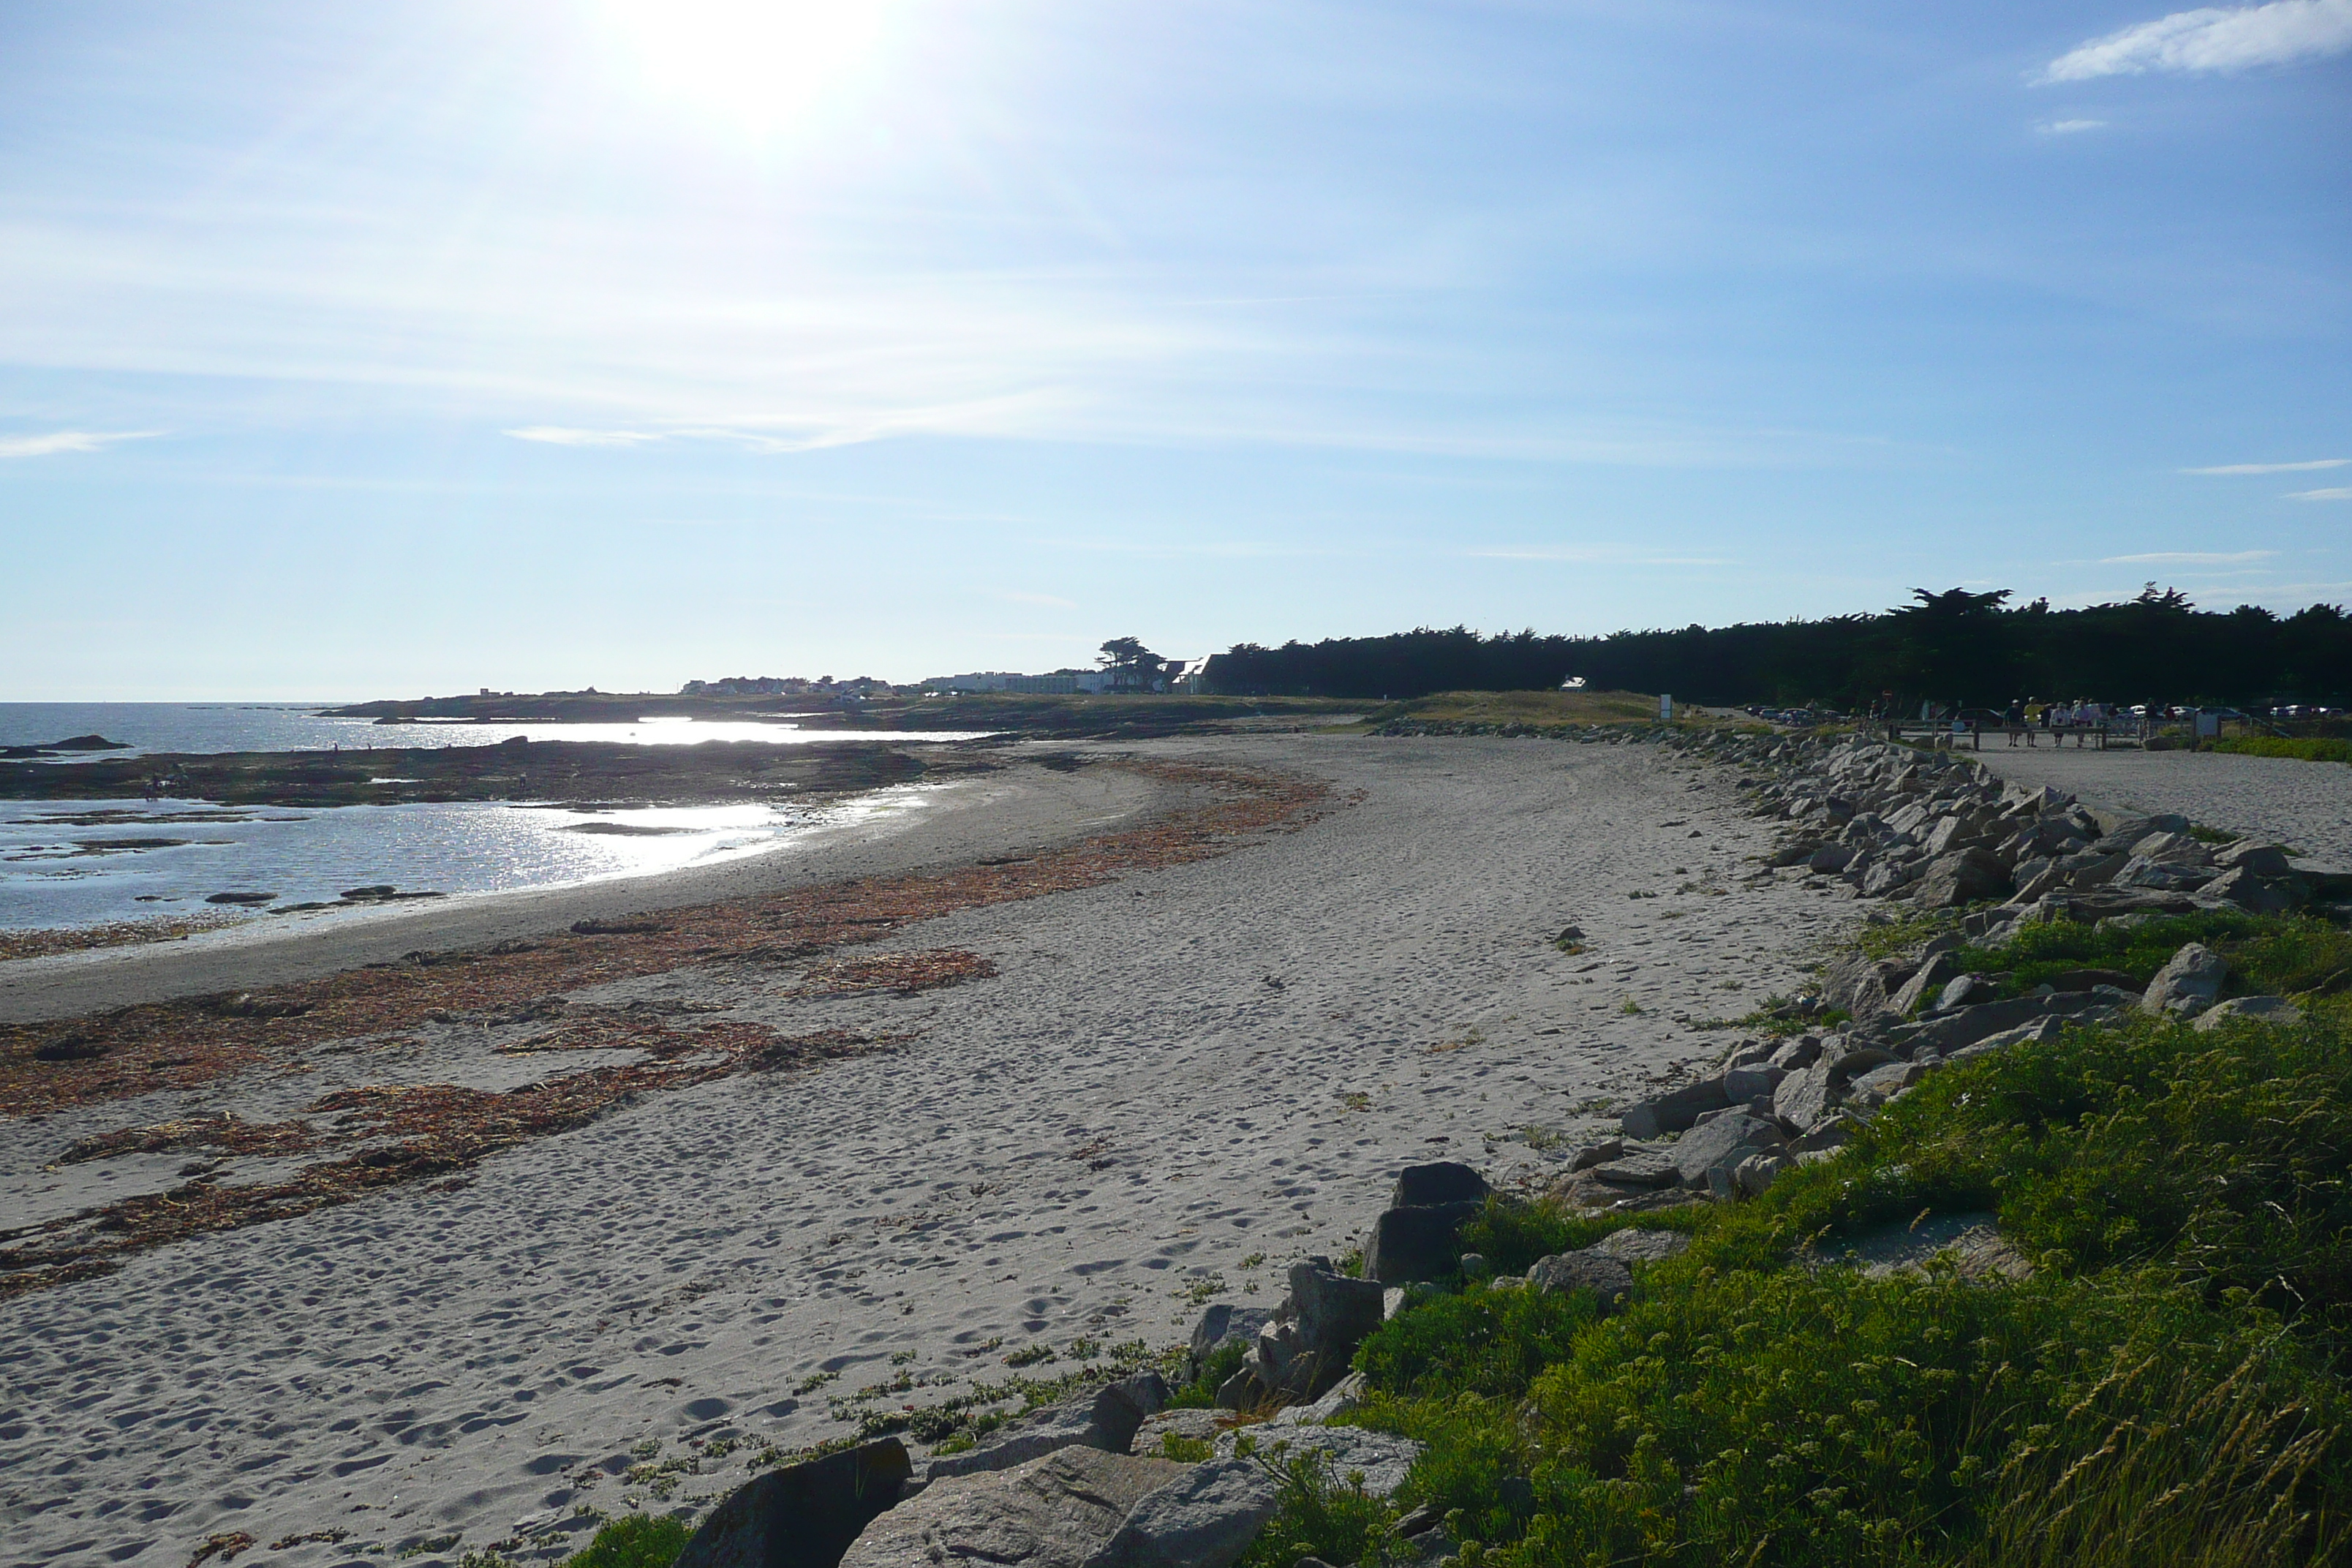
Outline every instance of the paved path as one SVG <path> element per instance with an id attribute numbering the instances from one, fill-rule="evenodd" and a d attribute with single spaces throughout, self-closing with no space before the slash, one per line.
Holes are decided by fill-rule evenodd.
<path id="1" fill-rule="evenodd" d="M 2175 811 L 2212 827 L 2271 837 L 2305 854 L 2315 867 L 2352 869 L 2352 765 L 2203 752 L 2042 748 L 2012 750 L 1989 742 L 1979 758 L 2006 777 L 2053 784 L 2093 803 L 2141 812 Z"/>

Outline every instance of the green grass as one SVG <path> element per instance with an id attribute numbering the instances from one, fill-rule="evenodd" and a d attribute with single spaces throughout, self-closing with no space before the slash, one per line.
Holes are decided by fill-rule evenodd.
<path id="1" fill-rule="evenodd" d="M 601 1527 L 586 1548 L 566 1559 L 562 1568 L 670 1568 L 691 1535 L 685 1523 L 675 1519 L 634 1514 L 613 1520 Z"/>
<path id="2" fill-rule="evenodd" d="M 2352 763 L 2352 741 L 2325 738 L 2242 737 L 2211 741 L 2200 749 L 2227 753 Z"/>
<path id="3" fill-rule="evenodd" d="M 1950 955 L 1961 970 L 2009 974 L 2000 994 L 2019 995 L 2071 970 L 2098 967 L 2126 973 L 2143 986 L 2182 944 L 2197 941 L 2226 959 L 2231 971 L 2224 994 L 2294 994 L 2309 991 L 2352 968 L 2352 932 L 2318 918 L 2259 917 L 2223 911 L 2164 918 L 2128 929 L 2056 921 L 2027 926 L 2015 940 L 1996 947 L 1962 947 Z"/>
<path id="4" fill-rule="evenodd" d="M 1794 1565 L 1847 1568 L 2116 1568 L 2335 1563 L 2351 1555 L 2352 1453 L 2343 1379 L 2352 1362 L 2352 1003 L 2325 1001 L 2297 1027 L 2237 1023 L 2204 1035 L 2154 1018 L 2022 1046 L 1930 1076 L 1832 1159 L 1792 1170 L 1756 1202 L 1641 1216 L 1692 1231 L 1690 1251 L 1641 1270 L 1626 1310 L 1598 1320 L 1592 1301 L 1484 1288 L 1424 1289 L 1359 1352 L 1374 1394 L 1354 1418 L 1429 1446 L 1400 1497 L 1379 1503 L 1310 1468 L 1285 1474 L 1282 1509 L 1251 1559 L 1271 1568 L 1308 1553 L 1339 1564 L 1366 1561 L 1402 1510 L 1426 1502 L 1449 1514 L 1465 1568 Z M 1822 1263 L 1865 1226 L 1987 1208 L 2037 1271 L 2025 1282 L 1961 1280 L 1950 1269 L 1876 1279 Z M 1612 1223 L 1496 1201 L 1466 1226 L 1464 1241 L 1505 1268 L 1605 1235 Z M 2262 947 L 2252 963 L 2300 966 L 2289 921 L 2231 938 Z"/>

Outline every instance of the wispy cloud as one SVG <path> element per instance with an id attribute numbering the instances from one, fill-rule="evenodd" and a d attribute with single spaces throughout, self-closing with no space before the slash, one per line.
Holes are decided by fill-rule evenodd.
<path id="1" fill-rule="evenodd" d="M 2352 500 L 2352 487 L 2334 487 L 2288 493 L 2285 499 L 2319 501 L 2342 500 Z"/>
<path id="2" fill-rule="evenodd" d="M 2107 127 L 2108 121 L 2094 119 L 2069 119 L 2042 123 L 2037 128 L 2042 134 L 2063 135 L 2079 133 Z"/>
<path id="3" fill-rule="evenodd" d="M 2275 557 L 2278 552 L 2266 550 L 2252 550 L 2234 552 L 2164 552 L 2118 555 L 2100 558 L 2101 564 L 2242 564 L 2261 562 Z"/>
<path id="4" fill-rule="evenodd" d="M 21 458 L 61 454 L 96 452 L 116 443 L 157 437 L 161 430 L 110 432 L 61 431 L 32 436 L 0 437 L 0 458 Z"/>
<path id="5" fill-rule="evenodd" d="M 2330 469 L 2352 465 L 2352 459 L 2332 458 L 2283 463 L 2252 463 L 2182 468 L 2179 472 L 2189 475 L 2220 476 L 2260 475 Z"/>
<path id="6" fill-rule="evenodd" d="M 1073 601 L 1051 595 L 1022 592 L 1004 592 L 995 595 L 1001 599 L 1010 603 L 1050 608 L 1073 609 L 1078 607 Z"/>
<path id="7" fill-rule="evenodd" d="M 520 440 L 573 447 L 626 447 L 662 440 L 665 437 L 656 433 L 624 430 L 601 430 L 550 426 L 533 426 L 503 431 L 507 436 Z"/>
<path id="8" fill-rule="evenodd" d="M 2084 44 L 2050 63 L 2039 76 L 2042 82 L 2074 81 L 2156 71 L 2227 71 L 2336 54 L 2352 48 L 2352 0 L 2274 0 L 2270 4 L 2234 8 L 2201 7 L 2137 24 Z"/>

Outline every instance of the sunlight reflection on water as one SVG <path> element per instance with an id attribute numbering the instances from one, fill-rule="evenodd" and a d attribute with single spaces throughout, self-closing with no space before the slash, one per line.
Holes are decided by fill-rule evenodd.
<path id="1" fill-rule="evenodd" d="M 404 891 L 477 893 L 637 876 L 722 861 L 783 847 L 813 832 L 917 808 L 937 785 L 910 784 L 881 789 L 846 802 L 812 806 L 741 805 L 694 807 L 652 806 L 592 811 L 495 803 L 436 803 L 326 808 L 226 807 L 202 801 L 0 802 L 0 927 L 52 928 L 213 910 L 206 898 L 220 891 L 273 892 L 276 906 L 334 900 L 346 888 L 388 885 Z"/>

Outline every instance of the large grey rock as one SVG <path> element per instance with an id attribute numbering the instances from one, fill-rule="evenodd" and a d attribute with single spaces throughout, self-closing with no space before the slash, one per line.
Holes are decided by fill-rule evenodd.
<path id="1" fill-rule="evenodd" d="M 1830 1117 L 1836 1105 L 1832 1082 L 1834 1064 L 1817 1060 L 1812 1066 L 1790 1075 L 1776 1089 L 1772 1107 L 1774 1117 L 1781 1122 L 1802 1132 Z"/>
<path id="2" fill-rule="evenodd" d="M 1915 1057 L 1921 1049 L 1932 1049 L 1948 1058 L 1963 1047 L 2046 1016 L 2074 1017 L 2132 1000 L 2129 994 L 2097 986 L 2090 991 L 2021 997 L 1964 1007 L 1922 1025 L 1910 1042 Z"/>
<path id="3" fill-rule="evenodd" d="M 2273 994 L 2234 998 L 2216 1004 L 2198 1016 L 2190 1026 L 2196 1031 L 2209 1031 L 2234 1019 L 2254 1019 L 2272 1024 L 2291 1024 L 2301 1021 L 2303 1010 L 2287 998 Z"/>
<path id="4" fill-rule="evenodd" d="M 1795 1164 L 1794 1157 L 1784 1151 L 1767 1151 L 1748 1156 L 1732 1171 L 1732 1184 L 1742 1196 L 1761 1196 L 1776 1182 L 1780 1173 Z"/>
<path id="5" fill-rule="evenodd" d="M 1922 908 L 1948 908 L 2006 897 L 2011 886 L 2008 870 L 1989 849 L 1971 847 L 1938 856 L 1932 860 L 1922 877 L 1915 900 Z"/>
<path id="6" fill-rule="evenodd" d="M 1227 1568 L 1238 1560 L 1278 1507 L 1279 1489 L 1274 1477 L 1254 1458 L 1227 1458 L 1200 1464 L 1139 1500 L 1087 1568 Z"/>
<path id="7" fill-rule="evenodd" d="M 1874 1068 L 1855 1078 L 1849 1086 L 1849 1098 L 1852 1103 L 1865 1110 L 1874 1110 L 1888 1102 L 1920 1081 L 1930 1069 L 1928 1065 L 1915 1061 L 1895 1061 Z"/>
<path id="8" fill-rule="evenodd" d="M 1233 1458 L 1244 1439 L 1254 1446 L 1257 1458 L 1283 1466 L 1311 1454 L 1332 1479 L 1344 1483 L 1360 1474 L 1367 1496 L 1390 1497 L 1403 1484 L 1411 1467 L 1423 1452 L 1423 1446 L 1412 1439 L 1355 1426 L 1304 1426 L 1275 1429 L 1244 1428 L 1219 1438 L 1218 1458 Z"/>
<path id="9" fill-rule="evenodd" d="M 1439 1279 L 1455 1273 L 1460 1248 L 1455 1243 L 1461 1226 L 1483 1208 L 1483 1201 L 1475 1200 L 1427 1205 L 1391 1207 L 1377 1216 L 1364 1247 L 1364 1276 L 1386 1286 Z"/>
<path id="10" fill-rule="evenodd" d="M 1980 973 L 1971 973 L 1956 976 L 1945 985 L 1936 999 L 1933 1010 L 1938 1014 L 1947 1014 L 1960 1008 L 1994 1000 L 1999 986 L 1990 976 Z"/>
<path id="11" fill-rule="evenodd" d="M 2226 870 L 2199 889 L 2200 901 L 2229 904 L 2250 913 L 2270 915 L 2287 913 L 2303 902 L 2302 890 L 2292 877 L 2269 877 L 2243 866 Z"/>
<path id="12" fill-rule="evenodd" d="M 1427 1206 L 1483 1202 L 1490 1194 L 1489 1184 L 1475 1168 L 1456 1162 L 1435 1162 L 1405 1167 L 1401 1173 L 1391 1200 L 1391 1207 Z"/>
<path id="13" fill-rule="evenodd" d="M 2217 873 L 2210 867 L 2195 864 L 2183 864 L 2135 855 L 2108 885 L 2116 889 L 2143 889 L 2163 892 L 2197 890 L 2217 879 Z"/>
<path id="14" fill-rule="evenodd" d="M 999 1429 L 983 1447 L 932 1459 L 928 1473 L 932 1481 L 961 1475 L 1007 1470 L 1064 1447 L 1082 1447 L 1110 1453 L 1126 1453 L 1144 1418 L 1164 1407 L 1168 1398 L 1167 1386 L 1157 1373 L 1146 1372 L 1096 1389 L 1086 1390 Z"/>
<path id="15" fill-rule="evenodd" d="M 1013 1469 L 940 1479 L 868 1524 L 842 1558 L 840 1568 L 917 1568 L 920 1565 L 959 1563 L 1003 1568 L 1083 1568 L 1108 1546 L 1135 1506 L 1150 1493 L 1188 1474 L 1188 1467 L 1171 1461 L 1111 1454 L 1074 1447 L 1036 1458 Z"/>
<path id="16" fill-rule="evenodd" d="M 1563 1293 L 1578 1289 L 1591 1289 L 1599 1297 L 1601 1313 L 1607 1315 L 1630 1295 L 1633 1278 L 1625 1261 L 1590 1248 L 1540 1258 L 1526 1271 L 1528 1284 L 1542 1293 Z"/>
<path id="17" fill-rule="evenodd" d="M 1747 1155 L 1779 1147 L 1786 1141 L 1777 1123 L 1744 1111 L 1731 1111 L 1685 1133 L 1670 1150 L 1682 1186 L 1695 1188 L 1710 1186 L 1709 1173 L 1718 1169 L 1729 1173 Z"/>
<path id="18" fill-rule="evenodd" d="M 2149 816 L 2110 814 L 2092 807 L 2091 814 L 2099 827 L 2098 839 L 2101 849 L 2112 852 L 2128 852 L 2145 839 L 2159 834 L 2183 832 L 2189 826 L 2188 818 L 2175 814 L 2164 814 Z"/>
<path id="19" fill-rule="evenodd" d="M 1682 1232 L 1630 1227 L 1612 1232 L 1584 1252 L 1615 1258 L 1630 1266 L 1658 1261 L 1675 1257 L 1687 1250 L 1690 1245 L 1690 1236 Z"/>
<path id="20" fill-rule="evenodd" d="M 2201 944 L 2191 942 L 2181 947 L 2150 982 L 2139 1003 L 2144 1011 L 2190 1019 L 2213 1005 L 2228 973 L 2226 962 Z"/>
<path id="21" fill-rule="evenodd" d="M 1923 1002 L 1938 992 L 1945 984 L 1961 973 L 1958 965 L 1947 954 L 1939 953 L 1926 961 L 1892 999 L 1891 1005 L 1894 1012 L 1906 1017 L 1918 1011 Z"/>
<path id="22" fill-rule="evenodd" d="M 1853 846 L 1843 843 L 1829 843 L 1816 849 L 1805 863 L 1809 870 L 1818 873 L 1831 875 L 1843 871 L 1857 853 Z"/>
<path id="23" fill-rule="evenodd" d="M 1760 1096 L 1769 1097 L 1787 1075 L 1786 1069 L 1765 1063 L 1729 1068 L 1721 1076 L 1727 1099 L 1734 1106 L 1747 1104 Z"/>
<path id="24" fill-rule="evenodd" d="M 1243 1369 L 1219 1395 L 1220 1403 L 1239 1406 L 1272 1396 L 1291 1403 L 1312 1399 L 1342 1377 L 1356 1349 L 1384 1320 L 1382 1283 L 1337 1273 L 1325 1258 L 1295 1264 L 1289 1271 L 1290 1292 L 1272 1320 L 1260 1330 Z"/>
<path id="25" fill-rule="evenodd" d="M 675 1568 L 834 1568 L 862 1531 L 898 1501 L 912 1473 L 908 1455 L 898 1437 L 891 1437 L 761 1475 L 738 1488 L 709 1514 L 677 1558 Z"/>
<path id="26" fill-rule="evenodd" d="M 1721 1079 L 1713 1079 L 1688 1085 L 1637 1103 L 1621 1115 L 1621 1128 L 1626 1137 L 1644 1141 L 1691 1128 L 1701 1112 L 1726 1108 L 1729 1101 Z"/>
<path id="27" fill-rule="evenodd" d="M 1199 1377 L 1210 1358 L 1224 1344 L 1237 1342 L 1246 1346 L 1272 1316 L 1272 1310 L 1221 1302 L 1209 1305 L 1197 1322 L 1189 1342 L 1186 1372 L 1187 1382 Z"/>
<path id="28" fill-rule="evenodd" d="M 1868 869 L 1858 885 L 1858 890 L 1864 898 L 1886 898 L 1909 886 L 1914 879 L 1911 865 L 1891 858 L 1875 861 Z"/>
<path id="29" fill-rule="evenodd" d="M 2246 870 L 2258 877 L 2281 878 L 2290 875 L 2293 869 L 2286 849 L 2277 844 L 2247 839 L 2222 847 L 2213 854 L 2213 863 L 2225 868 Z"/>
<path id="30" fill-rule="evenodd" d="M 1625 1152 L 1618 1159 L 1592 1167 L 1592 1173 L 1601 1180 L 1635 1187 L 1652 1187 L 1672 1185 L 1679 1180 L 1678 1171 L 1670 1151 L 1643 1148 Z"/>

